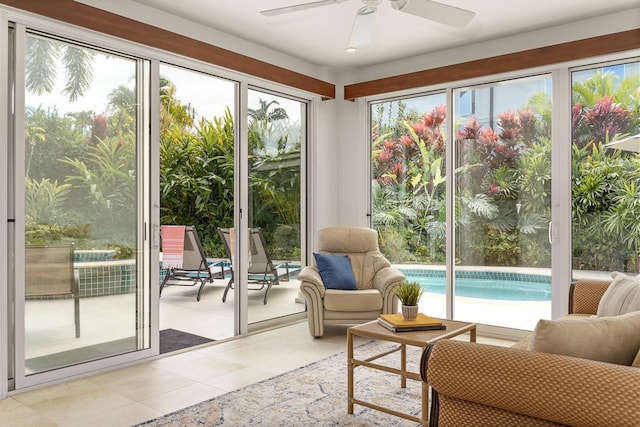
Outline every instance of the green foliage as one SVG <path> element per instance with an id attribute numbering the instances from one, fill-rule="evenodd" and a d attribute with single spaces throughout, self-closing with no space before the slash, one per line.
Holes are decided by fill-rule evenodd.
<path id="1" fill-rule="evenodd" d="M 59 161 L 61 153 L 69 157 L 82 158 L 87 148 L 86 142 L 89 137 L 81 130 L 87 125 L 76 116 L 69 115 L 61 116 L 56 110 L 50 111 L 31 107 L 26 109 L 25 126 L 26 136 L 26 175 L 37 180 L 46 178 L 52 181 L 64 182 L 67 176 L 74 172 L 74 168 Z"/>
<path id="2" fill-rule="evenodd" d="M 280 107 L 278 102 L 274 100 L 268 102 L 260 99 L 258 109 L 249 109 L 249 162 L 250 166 L 249 177 L 249 188 L 250 217 L 251 227 L 261 227 L 274 257 L 282 259 L 295 259 L 300 257 L 300 225 L 301 207 L 300 203 L 301 185 L 301 151 L 302 135 L 300 123 L 290 121 L 286 110 Z M 285 245 L 274 244 L 278 241 Z"/>
<path id="3" fill-rule="evenodd" d="M 221 257 L 225 256 L 224 247 L 218 236 L 217 227 L 233 227 L 234 203 L 233 191 L 234 177 L 234 120 L 228 108 L 222 118 L 214 118 L 213 123 L 202 118 L 192 134 L 185 126 L 172 125 L 162 133 L 160 152 L 161 224 L 182 224 L 195 226 L 198 232 L 207 255 Z"/>
<path id="4" fill-rule="evenodd" d="M 393 289 L 394 294 L 396 295 L 403 305 L 409 306 L 413 306 L 417 305 L 424 291 L 424 290 L 420 284 L 416 282 L 403 281 L 402 283 Z"/>
<path id="5" fill-rule="evenodd" d="M 48 179 L 44 178 L 38 181 L 26 177 L 25 184 L 25 192 L 26 222 L 27 226 L 38 224 L 54 224 L 62 218 L 64 213 L 64 203 L 69 193 L 72 186 L 69 184 L 63 184 L 59 185 L 56 181 L 52 182 Z"/>
<path id="6" fill-rule="evenodd" d="M 136 247 L 136 220 L 137 198 L 135 169 L 135 146 L 132 137 L 127 140 L 117 140 L 107 139 L 89 147 L 84 159 L 76 159 L 65 158 L 63 162 L 75 167 L 75 174 L 68 176 L 66 181 L 75 186 L 74 194 L 85 202 L 82 217 L 85 222 L 91 225 L 93 239 L 132 247 Z"/>
<path id="7" fill-rule="evenodd" d="M 517 233 L 510 231 L 502 231 L 489 227 L 485 235 L 484 246 L 484 260 L 483 265 L 502 266 L 520 266 L 520 247 Z"/>
<path id="8" fill-rule="evenodd" d="M 58 241 L 77 241 L 88 237 L 88 229 L 87 225 L 64 224 L 67 220 L 67 214 L 65 208 L 65 203 L 72 187 L 70 184 L 59 184 L 44 178 L 38 181 L 27 177 L 25 183 L 25 196 L 26 224 L 25 239 L 28 244 L 46 244 Z"/>
<path id="9" fill-rule="evenodd" d="M 381 132 L 381 136 L 376 136 L 372 147 L 374 178 L 372 184 L 373 200 L 372 220 L 379 233 L 381 249 L 392 262 L 399 262 L 413 260 L 440 262 L 443 258 L 445 241 L 445 181 L 443 159 L 444 136 L 441 127 L 444 117 L 444 110 L 438 107 L 420 118 L 414 113 L 406 113 L 403 103 L 398 103 L 399 116 L 403 118 L 413 118 L 417 121 L 413 123 L 399 119 L 395 124 L 387 118 L 385 123 L 375 124 L 375 132 Z M 390 233 L 393 228 L 398 231 L 387 237 L 384 233 Z M 379 106 L 378 114 L 381 118 L 384 109 Z"/>
<path id="10" fill-rule="evenodd" d="M 52 242 L 61 242 L 65 241 L 69 242 L 80 243 L 77 247 L 79 249 L 85 248 L 84 242 L 88 240 L 90 236 L 88 225 L 67 225 L 69 226 L 54 224 L 31 224 L 26 227 L 25 237 L 27 244 L 48 244 Z M 91 246 L 86 247 L 91 249 Z"/>

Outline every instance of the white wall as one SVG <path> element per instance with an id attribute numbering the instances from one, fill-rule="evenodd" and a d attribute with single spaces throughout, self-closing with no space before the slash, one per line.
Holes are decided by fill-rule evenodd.
<path id="1" fill-rule="evenodd" d="M 339 125 L 339 163 L 339 180 L 338 195 L 339 213 L 337 225 L 346 226 L 369 226 L 370 222 L 367 216 L 369 212 L 369 200 L 370 174 L 369 169 L 370 151 L 369 138 L 366 124 L 368 120 L 366 114 L 366 104 L 364 100 L 350 101 L 340 100 L 338 106 L 340 120 Z"/>
<path id="2" fill-rule="evenodd" d="M 339 133 L 339 121 L 337 104 L 342 101 L 332 100 L 316 102 L 316 122 L 312 125 L 315 132 L 315 142 L 309 153 L 309 163 L 311 171 L 309 210 L 309 224 L 311 236 L 317 236 L 317 229 L 337 224 L 339 215 L 340 175 L 341 153 Z"/>

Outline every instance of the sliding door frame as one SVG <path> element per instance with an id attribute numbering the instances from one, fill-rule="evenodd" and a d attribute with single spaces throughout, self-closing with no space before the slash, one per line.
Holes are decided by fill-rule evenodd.
<path id="1" fill-rule="evenodd" d="M 0 328 L 0 399 L 6 398 L 9 388 L 9 343 L 9 339 L 13 336 L 9 332 L 10 319 L 12 318 L 9 301 L 9 279 L 10 275 L 8 255 L 9 229 L 15 226 L 9 222 L 10 208 L 8 201 L 10 193 L 8 176 L 11 172 L 9 158 L 9 139 L 10 135 L 9 128 L 9 63 L 9 27 L 6 11 L 0 11 L 0 54 L 0 70 L 0 99 L 6 98 L 6 102 L 0 102 L 0 129 L 6 130 L 0 133 L 0 169 L 5 174 L 0 181 L 0 243 L 0 301 Z"/>
<path id="2" fill-rule="evenodd" d="M 99 372 L 117 365 L 128 364 L 150 357 L 154 352 L 151 347 L 98 360 L 26 376 L 25 372 L 24 309 L 24 287 L 16 285 L 13 295 L 13 302 L 8 301 L 10 283 L 6 274 L 2 276 L 5 282 L 2 294 L 6 300 L 8 318 L 3 320 L 8 322 L 3 330 L 7 339 L 3 340 L 2 360 L 11 360 L 10 353 L 14 355 L 13 389 L 24 390 L 45 383 L 57 382 L 89 372 Z M 30 28 L 75 42 L 110 50 L 136 59 L 138 73 L 149 74 L 149 68 L 141 64 L 149 61 L 139 49 L 133 49 L 131 44 L 87 32 L 19 14 L 5 13 L 3 34 L 7 33 L 9 22 L 15 22 L 16 50 L 15 85 L 11 93 L 15 115 L 13 123 L 9 123 L 9 110 L 3 117 L 8 126 L 14 127 L 13 141 L 24 141 L 25 82 L 24 69 L 24 52 L 27 28 Z M 138 122 L 136 138 L 136 167 L 139 168 L 134 191 L 141 197 L 140 205 L 136 212 L 137 253 L 137 278 L 136 309 L 150 309 L 149 302 L 158 297 L 159 289 L 150 285 L 153 277 L 158 277 L 151 265 L 153 254 L 151 250 L 150 209 L 146 205 L 150 202 L 149 157 L 150 138 L 149 134 L 150 118 L 143 116 L 149 112 L 149 91 L 136 85 L 137 95 L 146 105 L 139 110 L 136 118 Z M 6 245 L 14 248 L 1 258 L 8 264 L 5 272 L 13 271 L 14 283 L 24 283 L 24 257 L 25 235 L 15 230 L 24 230 L 25 224 L 24 181 L 25 164 L 24 149 L 16 147 L 13 165 L 14 189 L 5 188 L 3 202 L 8 200 L 10 193 L 14 200 L 15 220 L 7 223 L 13 231 L 14 239 Z M 146 337 L 152 337 L 150 312 L 136 316 L 136 333 L 139 337 L 138 344 L 144 341 L 150 342 Z M 4 389 L 9 390 L 8 379 L 11 375 L 8 371 L 2 380 Z M 5 64 L 8 50 L 14 48 L 3 40 Z M 5 139 L 2 150 L 7 150 L 9 145 L 15 142 Z M 13 263 L 9 263 L 8 253 L 14 254 Z M 8 81 L 9 75 L 3 77 L 3 83 Z M 7 214 L 7 208 L 3 208 L 3 215 Z M 13 343 L 9 343 L 9 339 L 13 334 Z M 144 287 L 144 292 L 139 292 L 140 286 Z M 2 70 L 9 70 L 9 63 Z M 141 80 L 142 76 L 138 74 L 137 79 Z M 141 216 L 147 216 L 141 222 Z M 159 259 L 156 251 L 155 260 Z"/>

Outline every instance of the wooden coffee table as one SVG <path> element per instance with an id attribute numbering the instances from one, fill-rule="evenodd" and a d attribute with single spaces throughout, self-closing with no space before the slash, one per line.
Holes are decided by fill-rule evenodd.
<path id="1" fill-rule="evenodd" d="M 364 406 L 393 415 L 415 421 L 426 427 L 428 420 L 428 385 L 422 382 L 422 410 L 420 418 L 372 403 L 361 400 L 354 397 L 354 369 L 358 366 L 365 366 L 372 369 L 389 372 L 400 375 L 400 387 L 405 388 L 407 378 L 414 380 L 421 381 L 420 373 L 406 371 L 406 345 L 418 347 L 424 350 L 426 346 L 439 340 L 454 337 L 469 332 L 471 342 L 476 342 L 476 325 L 472 323 L 442 319 L 443 324 L 447 326 L 445 330 L 418 331 L 412 332 L 393 332 L 378 324 L 377 320 L 348 328 L 347 335 L 348 381 L 348 413 L 353 414 L 354 404 Z M 355 359 L 353 343 L 355 336 L 365 337 L 373 339 L 398 343 L 397 347 L 379 354 L 373 355 L 366 359 Z M 400 368 L 398 369 L 372 362 L 379 358 L 400 350 Z"/>

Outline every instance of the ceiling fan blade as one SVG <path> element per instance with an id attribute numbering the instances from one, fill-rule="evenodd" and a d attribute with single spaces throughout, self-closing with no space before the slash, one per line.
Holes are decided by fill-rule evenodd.
<path id="1" fill-rule="evenodd" d="M 349 40 L 348 47 L 358 47 L 367 45 L 370 41 L 374 28 L 375 17 L 377 9 L 373 7 L 366 6 L 359 9 L 356 15 Z"/>
<path id="2" fill-rule="evenodd" d="M 393 8 L 409 14 L 417 16 L 437 22 L 448 25 L 461 28 L 468 24 L 475 15 L 475 12 L 433 1 L 429 0 L 391 0 Z"/>
<path id="3" fill-rule="evenodd" d="M 348 0 L 322 0 L 313 2 L 300 4 L 272 9 L 261 11 L 260 13 L 266 16 L 275 16 L 283 14 L 305 10 L 328 5 L 341 3 Z"/>

